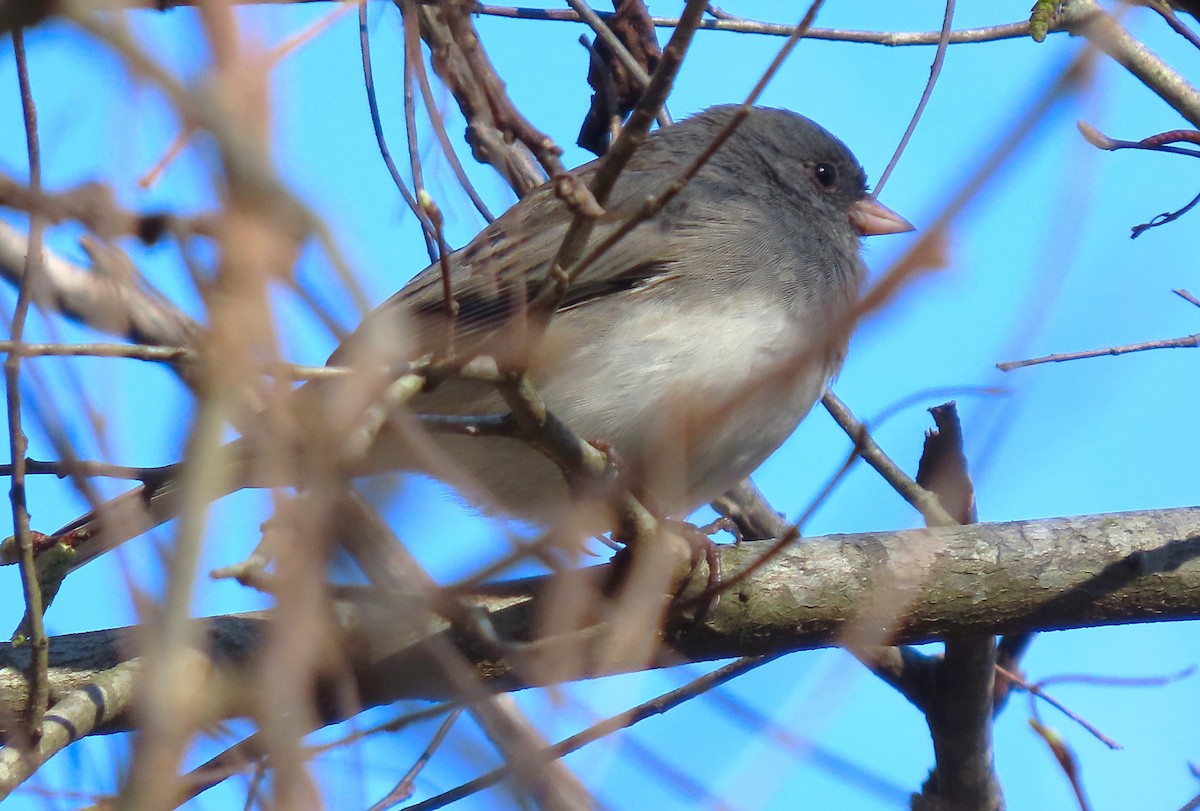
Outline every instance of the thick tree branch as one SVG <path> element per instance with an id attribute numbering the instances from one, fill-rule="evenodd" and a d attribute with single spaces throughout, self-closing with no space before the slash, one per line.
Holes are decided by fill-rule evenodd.
<path id="1" fill-rule="evenodd" d="M 981 811 L 997 811 L 1004 807 L 999 781 L 995 775 L 991 730 L 994 668 L 996 654 L 995 637 L 989 633 L 947 639 L 945 655 L 937 667 L 935 690 L 937 700 L 930 702 L 926 715 L 935 749 L 936 766 L 913 805 L 914 811 L 943 811 L 947 809 L 977 809 Z"/>
<path id="2" fill-rule="evenodd" d="M 941 811 L 945 809 L 976 809 L 980 811 L 1000 811 L 1005 803 L 994 764 L 992 727 L 997 646 L 995 633 L 947 637 L 943 656 L 934 662 L 929 700 L 923 706 L 934 746 L 935 766 L 919 795 L 913 797 L 913 811 Z M 943 507 L 957 523 L 965 525 L 978 521 L 974 487 L 968 472 L 961 425 L 954 401 L 930 409 L 937 429 L 927 431 L 916 482 L 936 494 Z"/>
<path id="3" fill-rule="evenodd" d="M 922 642 L 956 635 L 1057 629 L 1108 624 L 1200 618 L 1200 507 L 1177 509 L 909 531 L 830 536 L 797 544 L 744 581 L 715 608 L 703 626 L 672 629 L 653 666 L 816 648 L 836 644 L 848 633 L 872 632 L 892 643 Z M 516 641 L 533 639 L 551 577 L 507 583 L 468 597 L 505 645 L 480 640 L 477 628 L 450 628 L 445 621 L 397 615 L 397 600 L 380 601 L 378 594 L 337 605 L 346 649 L 353 652 L 355 687 L 365 707 L 405 698 L 445 698 L 448 687 L 431 659 L 433 649 L 451 640 L 474 665 L 477 678 L 498 690 L 521 689 L 540 681 L 529 673 L 552 673 L 557 680 L 601 676 L 606 627 L 599 626 L 531 643 Z M 51 639 L 51 690 L 54 701 L 137 654 L 135 628 L 124 628 L 58 637 Z M 269 624 L 269 613 L 208 619 L 207 645 L 218 679 L 233 685 L 253 657 Z M 25 700 L 27 649 L 0 644 L 0 733 L 7 733 Z M 761 554 L 756 543 L 719 547 L 724 571 L 735 572 Z M 236 689 L 212 689 L 212 717 L 226 717 L 245 712 Z M 337 684 L 320 687 L 315 704 L 326 719 L 336 718 Z M 903 616 L 884 617 L 871 614 L 882 594 L 887 603 L 905 605 Z M 122 714 L 101 730 L 129 729 L 130 719 Z M 595 567 L 582 574 L 603 581 L 608 567 Z M 553 656 L 554 667 L 527 666 Z"/>

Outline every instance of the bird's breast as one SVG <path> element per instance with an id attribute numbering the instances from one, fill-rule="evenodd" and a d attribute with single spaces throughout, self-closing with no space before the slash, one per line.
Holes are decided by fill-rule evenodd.
<path id="1" fill-rule="evenodd" d="M 549 407 L 585 438 L 609 441 L 628 462 L 672 484 L 651 487 L 667 510 L 684 512 L 716 496 L 749 474 L 788 437 L 821 395 L 843 352 L 820 343 L 826 332 L 815 313 L 807 322 L 781 300 L 763 301 L 762 295 L 745 294 L 701 299 L 659 297 L 612 307 L 588 307 L 562 313 L 546 334 L 544 348 L 531 372 Z"/>

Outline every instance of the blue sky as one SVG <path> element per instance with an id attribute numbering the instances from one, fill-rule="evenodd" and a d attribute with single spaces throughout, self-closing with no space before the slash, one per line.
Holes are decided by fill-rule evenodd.
<path id="1" fill-rule="evenodd" d="M 1080 117 L 1115 137 L 1132 139 L 1184 125 L 1175 113 L 1117 66 L 1102 62 L 1088 90 L 1061 104 L 952 231 L 948 267 L 920 279 L 860 329 L 835 390 L 860 417 L 871 418 L 918 391 L 961 386 L 958 396 L 982 521 L 999 521 L 1195 504 L 1194 469 L 1200 450 L 1194 353 L 1171 350 L 998 373 L 998 361 L 1196 333 L 1200 311 L 1170 293 L 1177 286 L 1200 293 L 1194 263 L 1197 213 L 1131 241 L 1128 228 L 1191 200 L 1200 179 L 1200 164 L 1162 154 L 1096 152 L 1074 130 Z M 610 808 L 902 808 L 933 762 L 925 726 L 917 711 L 838 651 L 787 656 L 725 688 L 724 697 L 701 699 L 580 753 L 568 761 Z M 272 88 L 273 160 L 282 177 L 329 221 L 372 302 L 381 301 L 426 264 L 419 234 L 390 181 L 374 144 L 360 72 L 353 13 L 276 68 Z M 49 189 L 95 178 L 110 183 L 130 208 L 200 211 L 212 202 L 212 148 L 196 142 L 151 191 L 134 184 L 173 139 L 178 123 L 155 90 L 132 79 L 117 57 L 69 26 L 55 23 L 27 35 Z M 952 47 L 924 119 L 881 199 L 921 227 L 1082 43 L 1058 34 L 1041 45 L 1024 40 Z M 1054 694 L 1126 747 L 1113 753 L 1051 709 L 1043 714 L 1075 747 L 1094 808 L 1174 808 L 1200 791 L 1186 764 L 1196 761 L 1200 704 L 1195 676 L 1158 689 L 1059 685 Z M 927 79 L 933 49 L 803 42 L 761 100 L 803 112 L 844 138 L 875 180 L 890 156 Z M 189 416 L 189 401 L 167 372 L 128 361 L 38 362 L 52 389 L 74 373 L 105 416 L 105 447 L 72 429 L 83 455 L 145 466 L 177 459 Z M 580 25 L 482 18 L 478 30 L 520 110 L 564 146 L 567 166 L 588 160 L 572 143 L 588 101 Z M 1167 675 L 1194 664 L 1200 635 L 1194 622 L 1046 634 L 1037 640 L 1023 664 L 1031 680 L 1066 673 L 1130 676 Z M 430 570 L 449 578 L 504 550 L 496 533 L 428 484 L 414 481 L 391 511 Z M 675 117 L 744 98 L 782 41 L 773 38 L 701 31 L 668 103 Z M 153 594 L 159 563 L 146 543 L 74 574 L 46 621 L 54 634 L 132 622 L 132 601 L 118 584 L 125 574 Z M 610 679 L 517 697 L 548 736 L 558 737 L 710 669 L 696 667 Z M 796 517 L 840 464 L 849 441 L 819 408 L 754 478 L 778 508 Z M 1011 808 L 1070 808 L 1073 801 L 1064 778 L 1025 722 L 1027 706 L 1018 698 L 996 725 L 997 763 Z M 807 527 L 807 535 L 912 527 L 920 519 L 875 473 L 859 465 Z M 386 740 L 323 762 L 324 780 L 350 808 L 381 796 L 425 743 L 416 736 Z M 369 14 L 382 113 L 395 154 L 402 152 L 400 15 L 390 4 L 371 4 Z M 129 15 L 143 41 L 184 76 L 197 80 L 205 62 L 191 11 Z M 893 4 L 828 3 L 818 26 L 926 31 L 941 25 L 942 3 Z M 109 788 L 126 743 L 116 738 L 91 742 L 57 759 L 37 782 L 48 789 Z M 912 472 L 938 395 L 922 399 L 875 428 L 874 437 Z M 492 756 L 470 730 L 454 736 L 418 785 L 422 796 L 450 787 Z M 24 148 L 10 44 L 0 48 L 0 97 L 10 100 L 0 123 L 0 172 L 24 177 Z M 330 11 L 318 4 L 245 9 L 239 17 L 258 42 L 276 44 Z M 428 170 L 454 246 L 466 242 L 482 223 L 435 155 Z M 333 343 L 295 303 L 282 297 L 279 322 L 296 361 L 321 362 Z M 1132 30 L 1185 75 L 1197 75 L 1200 55 L 1147 11 L 1128 17 Z M 141 268 L 195 314 L 200 308 L 172 249 L 128 247 Z M 81 505 L 62 482 L 46 479 L 30 488 L 35 528 L 52 529 L 75 515 Z M 222 613 L 262 604 L 232 584 L 205 582 L 199 587 L 196 613 Z M 1026 3 L 961 3 L 955 28 L 1009 22 L 1026 11 Z M 244 494 L 217 507 L 216 527 L 254 527 L 262 497 Z M 827 765 L 831 753 L 879 775 L 902 793 L 873 792 Z M 783 744 L 729 706 L 746 702 L 814 749 Z M 729 3 L 728 12 L 791 23 L 792 3 Z M 868 259 L 878 273 L 916 237 L 869 239 Z M 496 211 L 514 198 L 484 167 L 468 167 Z M 15 623 L 20 611 L 15 572 L 5 571 L 1 622 Z M 209 569 L 245 555 L 225 534 L 205 552 Z M 32 334 L 84 341 L 86 331 L 35 317 Z M 316 286 L 331 272 L 314 250 L 302 257 L 298 277 Z M 62 227 L 50 243 L 65 255 L 81 261 L 77 231 Z M 699 799 L 670 780 L 659 760 L 705 787 Z M 33 429 L 31 456 L 51 456 L 44 434 Z M 465 805 L 472 808 L 501 807 L 493 791 Z M 55 805 L 42 796 L 25 795 L 14 807 Z M 333 301 L 346 325 L 355 319 L 348 301 Z M 979 386 L 1006 387 L 1004 396 L 971 394 Z M 223 808 L 238 789 L 199 805 Z M 455 111 L 447 119 L 452 138 L 463 128 Z M 410 509 L 434 503 L 414 521 Z"/>

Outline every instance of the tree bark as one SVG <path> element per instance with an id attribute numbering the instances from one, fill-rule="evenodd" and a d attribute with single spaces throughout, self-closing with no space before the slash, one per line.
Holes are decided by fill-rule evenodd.
<path id="1" fill-rule="evenodd" d="M 646 668 L 756 654 L 785 652 L 829 646 L 914 643 L 967 634 L 991 634 L 1200 618 L 1200 507 L 919 530 L 827 536 L 798 543 L 726 591 L 701 625 L 680 617 L 670 619 Z M 461 598 L 479 610 L 462 614 L 486 617 L 487 635 L 478 626 L 452 625 L 429 612 L 427 599 L 385 598 L 375 594 L 334 603 L 353 686 L 363 708 L 403 699 L 442 699 L 454 697 L 434 663 L 447 644 L 455 645 L 489 689 L 507 691 L 544 683 L 587 678 L 637 666 L 605 659 L 610 625 L 600 624 L 542 639 L 536 637 L 556 580 L 542 577 L 504 583 Z M 228 718 L 248 711 L 236 685 L 253 658 L 271 620 L 270 612 L 196 620 L 206 624 L 212 718 Z M 50 649 L 52 701 L 86 685 L 92 677 L 137 656 L 137 628 L 120 628 L 54 637 Z M 27 648 L 0 645 L 0 734 L 9 733 L 26 700 Z M 753 561 L 770 541 L 718 546 L 723 571 L 728 578 Z M 322 717 L 330 721 L 345 716 L 345 684 L 330 677 L 313 698 Z M 566 574 L 599 591 L 612 575 L 608 565 Z M 130 729 L 129 713 L 121 713 L 96 728 L 103 733 Z M 697 591 L 704 586 L 702 572 L 690 589 Z"/>

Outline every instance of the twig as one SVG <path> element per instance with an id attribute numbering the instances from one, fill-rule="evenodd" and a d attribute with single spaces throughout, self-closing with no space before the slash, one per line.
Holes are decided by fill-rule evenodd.
<path id="1" fill-rule="evenodd" d="M 116 465 L 104 462 L 81 460 L 40 461 L 26 458 L 24 462 L 26 475 L 52 475 L 62 478 L 78 476 L 91 477 L 102 477 L 126 480 L 135 480 L 145 483 L 160 479 L 166 471 L 172 470 L 173 466 L 144 468 Z M 11 476 L 16 465 L 0 465 L 0 476 Z"/>
<path id="2" fill-rule="evenodd" d="M 980 164 L 952 195 L 915 244 L 890 267 L 859 302 L 853 317 L 847 320 L 847 329 L 861 317 L 876 310 L 894 297 L 899 289 L 916 273 L 929 266 L 928 254 L 937 252 L 937 246 L 944 237 L 947 228 L 956 221 L 992 180 L 1003 166 L 1018 153 L 1019 148 L 1032 133 L 1050 109 L 1078 84 L 1092 63 L 1095 53 L 1093 48 L 1086 48 L 1075 55 L 1046 87 L 1040 89 L 1022 108 L 1025 112 L 1014 124 L 997 146 L 990 149 Z"/>
<path id="3" fill-rule="evenodd" d="M 366 302 L 335 239 L 325 222 L 292 193 L 276 174 L 263 152 L 261 144 L 245 130 L 210 88 L 188 88 L 135 40 L 129 30 L 111 19 L 68 5 L 63 11 L 82 28 L 117 51 L 135 73 L 145 77 L 160 89 L 177 110 L 186 125 L 202 126 L 210 132 L 219 148 L 225 177 L 231 188 L 246 199 L 260 202 L 261 214 L 282 234 L 298 238 L 307 235 L 314 236 L 339 279 L 360 310 L 367 311 Z"/>
<path id="4" fill-rule="evenodd" d="M 1017 632 L 1003 635 L 997 645 L 996 661 L 998 666 L 1011 671 L 1016 671 L 1020 661 L 1037 635 L 1033 633 Z M 993 716 L 997 716 L 1003 710 L 1012 694 L 1013 683 L 998 671 L 998 676 L 995 680 L 995 686 L 993 704 Z"/>
<path id="5" fill-rule="evenodd" d="M 1039 685 L 1026 682 L 1020 675 L 1004 668 L 997 664 L 995 668 L 997 672 L 1032 696 L 1039 698 L 1057 709 L 1079 725 L 1111 749 L 1118 750 L 1123 748 L 1120 744 L 1109 738 L 1080 716 L 1072 711 L 1060 702 L 1047 694 Z"/>
<path id="6" fill-rule="evenodd" d="M 291 36 L 276 46 L 272 47 L 265 57 L 267 69 L 271 70 L 287 56 L 314 38 L 349 10 L 356 3 L 344 2 L 336 9 L 297 34 Z M 188 124 L 184 124 L 161 158 L 138 180 L 138 186 L 144 189 L 152 187 L 171 162 L 181 154 L 183 149 L 196 133 L 198 127 Z"/>
<path id="7" fill-rule="evenodd" d="M 405 202 L 421 224 L 422 233 L 431 262 L 437 261 L 438 252 L 432 228 L 413 193 L 409 191 L 390 153 L 379 112 L 370 53 L 369 30 L 367 22 L 367 3 L 363 2 L 359 4 L 359 33 L 363 78 L 373 129 L 380 154 L 393 181 Z M 409 81 L 408 52 L 410 46 L 406 35 L 405 40 L 405 87 L 405 104 L 406 118 L 411 112 L 411 93 L 408 88 Z M 419 166 L 416 162 L 414 145 L 410 142 L 410 158 L 414 164 L 414 183 L 420 191 Z M 410 139 L 415 138 L 415 127 L 411 122 L 407 128 Z M 406 18 L 404 28 L 407 33 L 410 27 Z"/>
<path id="8" fill-rule="evenodd" d="M 489 223 L 494 221 L 495 217 L 478 193 L 468 176 L 447 134 L 444 121 L 435 101 L 423 58 L 419 58 L 419 51 L 414 67 L 426 112 L 443 153 L 447 159 L 458 182 L 482 217 Z M 418 39 L 420 27 L 417 15 L 405 18 L 405 26 L 412 25 L 417 29 Z M 408 0 L 401 0 L 402 17 L 408 5 Z"/>
<path id="9" fill-rule="evenodd" d="M 825 502 L 852 467 L 853 463 L 858 458 L 858 451 L 855 447 L 839 469 L 795 521 L 789 524 L 780 519 L 770 525 L 777 530 L 771 537 L 771 543 L 764 552 L 756 557 L 747 565 L 733 574 L 721 576 L 718 581 L 684 603 L 684 607 L 701 605 L 738 585 L 759 571 L 801 538 L 802 529 L 819 507 Z"/>
<path id="10" fill-rule="evenodd" d="M 204 763 L 181 776 L 176 785 L 177 794 L 172 798 L 172 807 L 177 807 L 233 776 L 254 768 L 265 756 L 262 750 L 261 737 L 257 732 L 228 747 Z"/>
<path id="11" fill-rule="evenodd" d="M 1176 33 L 1183 37 L 1196 48 L 1200 48 L 1200 37 L 1180 20 L 1174 10 L 1168 3 L 1161 0 L 1140 0 L 1139 4 L 1147 7 L 1159 14 Z"/>
<path id="12" fill-rule="evenodd" d="M 1174 673 L 1160 676 L 1115 676 L 1097 675 L 1088 673 L 1062 674 L 1048 677 L 1039 681 L 1038 684 L 1043 687 L 1053 684 L 1076 684 L 1127 687 L 1159 687 L 1189 678 L 1196 672 L 1196 666 L 1190 665 Z"/>
<path id="13" fill-rule="evenodd" d="M 1007 371 L 1047 363 L 1054 363 L 1106 356 L 1113 356 L 1142 351 L 1171 348 L 1195 348 L 1200 346 L 1200 332 L 1191 335 L 1170 339 L 1143 342 L 1141 343 L 1068 353 L 1055 354 L 1029 359 L 996 363 L 996 367 L 1002 371 Z"/>
<path id="14" fill-rule="evenodd" d="M 159 362 L 173 362 L 183 360 L 193 361 L 197 359 L 195 351 L 187 347 L 140 344 L 86 343 L 82 344 L 47 343 L 28 343 L 12 340 L 0 341 L 0 352 L 21 357 L 92 357 L 125 358 Z"/>
<path id="15" fill-rule="evenodd" d="M 443 297 L 443 303 L 445 310 L 444 328 L 448 334 L 444 343 L 444 351 L 447 356 L 453 357 L 456 322 L 460 306 L 454 295 L 452 270 L 450 262 L 451 251 L 445 239 L 443 226 L 444 222 L 440 209 L 432 198 L 424 188 L 419 188 L 418 201 L 426 217 L 433 227 L 436 236 L 437 256 L 435 260 L 440 269 Z"/>
<path id="16" fill-rule="evenodd" d="M 788 530 L 788 521 L 770 505 L 751 479 L 746 479 L 711 503 L 714 510 L 720 514 L 733 520 L 739 531 L 743 540 L 757 540 L 777 537 Z"/>
<path id="17" fill-rule="evenodd" d="M 446 288 L 445 298 L 451 325 L 457 313 L 450 290 L 449 269 L 447 256 L 449 251 L 444 239 L 439 212 L 425 185 L 419 147 L 413 87 L 413 78 L 416 71 L 415 63 L 421 60 L 421 39 L 412 0 L 407 0 L 401 3 L 403 22 L 403 62 L 402 89 L 406 142 L 409 159 L 409 167 L 416 199 L 419 207 L 418 215 L 426 225 L 432 227 L 435 234 L 430 255 L 431 262 L 440 262 L 443 270 L 443 281 Z M 362 43 L 365 49 L 369 40 L 366 30 L 366 2 L 360 4 L 360 23 L 362 27 Z M 427 230 L 426 236 L 427 248 L 431 245 Z M 377 107 L 373 102 L 372 108 L 377 111 Z"/>
<path id="18" fill-rule="evenodd" d="M 1068 780 L 1075 794 L 1080 811 L 1091 811 L 1091 807 L 1087 799 L 1083 786 L 1076 756 L 1066 742 L 1051 728 L 1044 725 L 1035 718 L 1030 718 L 1028 722 L 1030 726 L 1049 748 L 1059 766 Z"/>
<path id="19" fill-rule="evenodd" d="M 942 506 L 936 495 L 918 485 L 894 463 L 870 436 L 865 425 L 856 420 L 852 412 L 832 391 L 827 391 L 822 399 L 822 403 L 833 418 L 854 442 L 859 453 L 898 493 L 924 516 L 928 526 L 954 526 L 958 524 Z"/>
<path id="20" fill-rule="evenodd" d="M 813 28 L 805 36 L 810 39 L 873 44 L 893 47 L 937 45 L 943 39 L 940 31 L 918 32 L 885 32 L 839 29 Z M 1024 19 L 1013 23 L 951 32 L 949 44 L 989 42 L 1007 39 L 1028 37 L 1030 33 L 1029 19 Z M 722 17 L 717 19 L 704 19 L 698 24 L 699 29 L 760 34 L 785 37 L 791 36 L 794 27 L 787 24 L 762 22 L 743 18 Z M 583 22 L 576 13 L 568 10 L 480 5 L 475 11 L 483 15 L 525 19 L 568 22 Z M 681 21 L 675 18 L 655 17 L 651 22 L 657 27 L 675 28 Z M 612 16 L 613 12 L 596 12 L 602 20 Z M 1062 25 L 1052 25 L 1050 32 L 1063 31 Z"/>
<path id="21" fill-rule="evenodd" d="M 545 181 L 546 175 L 539 167 L 529 146 L 509 135 L 495 108 L 496 104 L 512 106 L 501 86 L 497 91 L 503 95 L 497 100 L 488 91 L 496 92 L 498 82 L 487 82 L 475 72 L 482 69 L 494 76 L 494 70 L 485 58 L 468 59 L 465 45 L 458 40 L 460 33 L 451 24 L 453 16 L 466 13 L 465 8 L 454 4 L 441 4 L 435 7 L 419 3 L 418 8 L 421 35 L 428 46 L 433 68 L 453 95 L 468 125 L 466 137 L 476 160 L 490 164 L 505 180 L 518 196 L 522 197 Z M 474 47 L 479 45 L 472 36 Z"/>
<path id="22" fill-rule="evenodd" d="M 42 734 L 43 717 L 49 702 L 48 667 L 48 643 L 43 624 L 43 597 L 35 564 L 25 486 L 25 455 L 28 443 L 21 423 L 20 355 L 10 353 L 3 362 L 7 405 L 9 448 L 13 468 L 9 495 L 15 535 L 20 557 L 20 572 L 25 604 L 23 627 L 28 628 L 28 643 L 32 648 L 28 674 L 30 689 L 23 715 L 24 727 L 20 749 L 37 745 Z M 42 181 L 36 109 L 31 90 L 22 28 L 16 27 L 11 32 L 25 131 L 31 190 L 40 192 Z M 24 270 L 11 323 L 10 336 L 15 343 L 21 343 L 35 283 L 41 273 L 42 245 L 44 223 L 41 216 L 34 214 L 30 217 L 28 248 Z"/>
<path id="23" fill-rule="evenodd" d="M 659 523 L 656 516 L 626 488 L 611 482 L 613 471 L 608 455 L 579 437 L 564 423 L 548 410 L 537 391 L 523 374 L 500 376 L 495 385 L 510 410 L 521 439 L 555 463 L 574 488 L 605 493 L 613 499 L 619 525 L 614 529 L 622 539 L 635 545 L 637 541 L 654 539 L 659 533 Z"/>
<path id="24" fill-rule="evenodd" d="M 137 212 L 120 207 L 112 188 L 99 182 L 87 182 L 66 190 L 51 193 L 23 185 L 12 178 L 0 174 L 0 205 L 40 215 L 44 221 L 55 224 L 70 220 L 77 221 L 103 240 L 108 241 L 130 235 L 146 245 L 155 245 L 170 231 L 216 236 L 220 227 L 217 217 L 208 212 L 182 218 L 163 211 Z"/>
<path id="25" fill-rule="evenodd" d="M 1011 393 L 1011 389 L 999 386 L 975 385 L 961 385 L 957 386 L 933 386 L 917 390 L 890 402 L 864 422 L 877 429 L 898 414 L 911 407 L 924 404 L 936 399 L 956 398 L 965 396 L 982 397 L 1002 397 Z"/>
<path id="26" fill-rule="evenodd" d="M 1094 0 L 1072 0 L 1070 4 L 1065 3 L 1057 24 L 1075 34 L 1084 36 L 1125 68 L 1193 125 L 1200 128 L 1200 93 L 1182 76 L 1135 38 Z"/>
<path id="27" fill-rule="evenodd" d="M 105 333 L 116 335 L 139 344 L 177 346 L 189 346 L 200 332 L 200 326 L 187 315 L 134 285 L 108 275 L 97 274 L 43 249 L 43 260 L 36 286 L 40 305 L 58 312 L 67 318 Z M 5 223 L 0 223 L 0 275 L 19 285 L 25 277 L 25 259 L 31 249 L 28 240 Z"/>
<path id="28" fill-rule="evenodd" d="M 846 756 L 840 754 L 821 740 L 819 731 L 810 737 L 797 730 L 787 719 L 778 717 L 778 707 L 768 702 L 762 702 L 751 691 L 719 688 L 709 692 L 708 702 L 720 711 L 723 720 L 740 723 L 766 743 L 773 754 L 781 745 L 793 755 L 797 763 L 818 769 L 827 776 L 882 800 L 883 807 L 898 809 L 906 808 L 912 791 L 871 766 L 862 763 L 862 754 Z M 761 762 L 745 765 L 746 773 L 761 768 Z M 737 785 L 736 777 L 727 784 Z"/>
<path id="29" fill-rule="evenodd" d="M 666 47 L 649 85 L 618 136 L 613 142 L 587 187 L 587 192 L 599 207 L 606 204 L 620 174 L 647 135 L 650 125 L 666 100 L 695 30 L 703 15 L 705 3 L 700 0 L 689 0 L 681 20 Z M 578 211 L 568 228 L 539 291 L 531 305 L 532 313 L 546 317 L 554 312 L 565 297 L 572 281 L 586 266 L 581 258 L 594 230 L 595 220 Z M 592 255 L 602 247 L 593 248 Z"/>
<path id="30" fill-rule="evenodd" d="M 624 712 L 610 717 L 537 753 L 538 760 L 547 763 L 565 756 L 588 744 L 654 715 L 663 713 L 682 703 L 772 660 L 770 656 L 743 657 L 696 679 L 683 686 L 643 703 Z M 456 788 L 419 803 L 406 807 L 403 811 L 431 811 L 445 806 L 497 784 L 510 776 L 513 770 L 509 765 L 494 770 Z"/>
<path id="31" fill-rule="evenodd" d="M 376 803 L 369 807 L 369 811 L 385 811 L 395 805 L 411 796 L 414 790 L 413 785 L 416 778 L 428 763 L 464 710 L 459 707 L 452 710 L 440 725 L 434 736 L 408 771 L 386 796 Z"/>
<path id="32" fill-rule="evenodd" d="M 471 16 L 474 10 L 471 4 L 449 3 L 440 5 L 434 10 L 422 5 L 422 32 L 430 46 L 434 67 L 455 96 L 472 127 L 468 139 L 486 129 L 487 146 L 482 149 L 483 153 L 495 151 L 501 158 L 489 157 L 521 197 L 539 183 L 530 183 L 529 167 L 505 165 L 512 154 L 510 146 L 496 141 L 519 140 L 536 159 L 545 173 L 553 181 L 555 194 L 576 214 L 588 217 L 600 216 L 602 210 L 587 188 L 578 185 L 560 161 L 561 149 L 550 137 L 536 128 L 515 106 L 486 54 Z M 473 151 L 478 155 L 481 144 L 471 140 Z"/>
<path id="33" fill-rule="evenodd" d="M 1188 291 L 1184 289 L 1173 289 L 1172 292 L 1174 293 L 1195 306 L 1200 307 L 1200 300 Z"/>
<path id="34" fill-rule="evenodd" d="M 1181 142 L 1200 144 L 1200 131 L 1190 130 L 1176 130 L 1160 133 L 1135 142 L 1110 138 L 1085 122 L 1079 120 L 1077 127 L 1085 139 L 1095 147 L 1108 151 L 1131 149 L 1162 152 L 1200 158 L 1200 150 L 1170 145 Z M 1176 211 L 1159 214 L 1148 222 L 1132 227 L 1131 239 L 1135 239 L 1149 229 L 1161 226 L 1178 219 L 1200 203 L 1200 195 L 1196 195 L 1189 203 Z"/>
<path id="35" fill-rule="evenodd" d="M 569 266 L 563 265 L 560 260 L 573 254 L 566 251 L 573 232 L 568 231 L 559 254 L 552 263 L 546 284 L 533 303 L 533 308 L 556 306 L 565 295 L 570 283 L 597 259 L 641 224 L 652 217 L 678 195 L 736 130 L 751 111 L 755 102 L 814 20 L 823 0 L 814 0 L 805 14 L 732 118 L 683 172 L 673 179 L 662 192 L 644 201 L 640 209 L 624 221 L 605 238 L 593 246 Z M 610 188 L 599 185 L 600 178 L 609 167 L 609 161 L 617 150 L 625 146 L 624 140 L 638 115 L 636 110 L 609 152 L 593 183 L 593 191 L 598 200 L 606 199 Z M 676 55 L 669 42 L 656 76 L 668 62 L 669 57 L 682 59 L 682 53 Z M 586 223 L 587 229 L 575 257 L 581 252 L 590 233 L 591 223 Z M 643 110 L 645 127 L 649 125 L 648 112 Z"/>
<path id="36" fill-rule="evenodd" d="M 899 160 L 912 136 L 930 98 L 943 64 L 950 37 L 955 5 L 955 0 L 947 0 L 941 33 L 934 59 L 930 69 L 930 75 L 921 97 L 908 125 L 889 162 L 879 177 L 872 194 L 878 197 Z"/>

